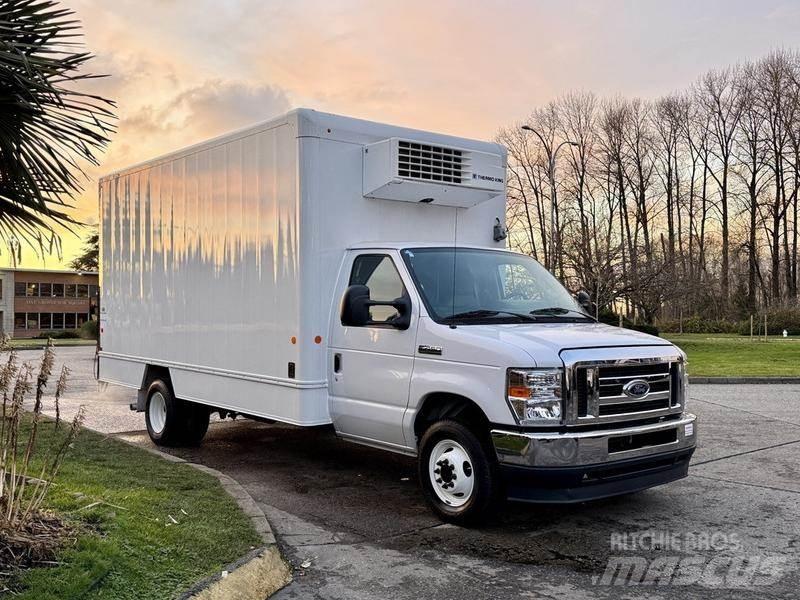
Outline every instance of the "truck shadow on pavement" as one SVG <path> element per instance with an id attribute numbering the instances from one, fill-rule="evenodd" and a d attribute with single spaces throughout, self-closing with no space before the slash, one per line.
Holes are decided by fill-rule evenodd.
<path id="1" fill-rule="evenodd" d="M 418 484 L 415 459 L 341 441 L 330 428 L 300 428 L 279 424 L 272 425 L 243 420 L 213 423 L 201 447 L 169 450 L 185 459 L 210 466 L 235 478 L 258 503 L 278 509 L 333 533 L 337 539 L 354 543 L 370 543 L 404 552 L 452 552 L 480 558 L 529 565 L 558 564 L 583 572 L 601 572 L 612 552 L 608 541 L 614 532 L 653 527 L 653 514 L 681 511 L 672 498 L 657 489 L 621 497 L 574 505 L 540 505 L 508 503 L 498 516 L 480 528 L 469 529 L 443 524 L 428 510 Z M 134 441 L 150 444 L 145 434 Z"/>

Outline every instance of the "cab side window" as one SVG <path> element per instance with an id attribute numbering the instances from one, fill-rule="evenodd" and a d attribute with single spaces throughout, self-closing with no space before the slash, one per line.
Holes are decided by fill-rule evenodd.
<path id="1" fill-rule="evenodd" d="M 370 290 L 370 299 L 378 301 L 391 301 L 406 295 L 406 291 L 399 274 L 391 258 L 387 255 L 377 255 L 369 254 L 357 256 L 354 261 L 350 278 L 349 285 L 366 285 Z M 370 308 L 370 317 L 372 321 L 384 323 L 400 315 L 394 307 L 388 306 L 375 306 Z"/>

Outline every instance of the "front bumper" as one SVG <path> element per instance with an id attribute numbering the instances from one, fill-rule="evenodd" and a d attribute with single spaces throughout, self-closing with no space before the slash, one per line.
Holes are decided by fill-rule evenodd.
<path id="1" fill-rule="evenodd" d="M 688 413 L 676 420 L 617 429 L 568 432 L 523 432 L 492 430 L 492 437 L 500 464 L 506 480 L 509 498 L 534 502 L 577 502 L 637 491 L 687 476 L 689 460 L 695 449 L 697 436 L 696 417 Z"/>

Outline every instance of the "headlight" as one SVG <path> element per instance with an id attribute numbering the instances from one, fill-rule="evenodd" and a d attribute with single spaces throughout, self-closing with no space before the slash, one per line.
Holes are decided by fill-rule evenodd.
<path id="1" fill-rule="evenodd" d="M 520 425 L 547 424 L 553 424 L 560 421 L 562 414 L 562 369 L 509 369 L 507 377 L 507 397 Z"/>

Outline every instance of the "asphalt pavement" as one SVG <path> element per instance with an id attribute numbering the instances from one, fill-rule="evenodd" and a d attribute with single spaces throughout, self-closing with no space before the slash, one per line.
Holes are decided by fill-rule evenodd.
<path id="1" fill-rule="evenodd" d="M 699 444 L 687 479 L 628 496 L 570 506 L 509 504 L 497 520 L 476 530 L 442 524 L 426 509 L 418 486 L 414 460 L 338 440 L 330 428 L 307 429 L 239 420 L 212 423 L 204 444 L 198 449 L 173 451 L 183 457 L 213 467 L 238 480 L 266 512 L 284 554 L 296 570 L 294 582 L 275 596 L 282 599 L 529 598 L 796 598 L 800 582 L 800 385 L 692 385 L 689 410 L 699 416 Z M 118 387 L 99 389 L 92 377 L 93 348 L 58 348 L 56 365 L 66 361 L 73 370 L 71 386 L 62 403 L 62 413 L 69 418 L 81 403 L 86 405 L 88 427 L 148 446 L 143 415 L 128 411 L 136 392 Z M 39 351 L 21 353 L 28 360 L 35 360 Z"/>

